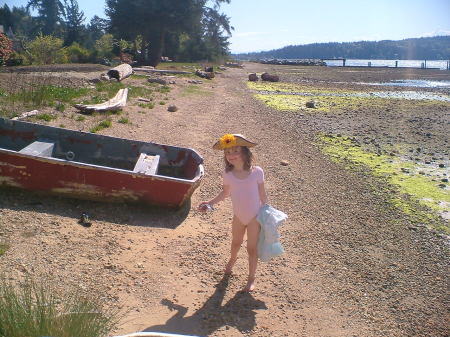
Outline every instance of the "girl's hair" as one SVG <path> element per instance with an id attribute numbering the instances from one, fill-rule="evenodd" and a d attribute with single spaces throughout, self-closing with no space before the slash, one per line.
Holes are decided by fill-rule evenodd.
<path id="1" fill-rule="evenodd" d="M 241 152 L 243 156 L 244 164 L 244 169 L 248 171 L 250 171 L 251 167 L 252 167 L 253 155 L 249 148 L 245 146 L 241 146 Z M 230 172 L 234 167 L 233 165 L 228 162 L 225 155 L 224 154 L 225 170 L 226 172 Z"/>

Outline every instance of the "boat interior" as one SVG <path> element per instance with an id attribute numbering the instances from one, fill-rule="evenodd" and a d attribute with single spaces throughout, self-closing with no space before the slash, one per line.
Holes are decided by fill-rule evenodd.
<path id="1" fill-rule="evenodd" d="M 0 151 L 3 149 L 16 152 L 23 155 L 51 158 L 77 163 L 124 170 L 137 174 L 164 176 L 190 180 L 194 179 L 199 173 L 198 169 L 203 160 L 194 150 L 172 146 L 138 141 L 70 130 L 20 121 L 16 121 L 0 118 Z"/>

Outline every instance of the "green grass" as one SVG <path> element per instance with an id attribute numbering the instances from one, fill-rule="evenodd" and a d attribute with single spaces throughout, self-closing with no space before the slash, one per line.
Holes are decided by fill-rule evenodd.
<path id="1" fill-rule="evenodd" d="M 64 112 L 65 110 L 65 105 L 63 103 L 60 102 L 56 103 L 55 108 L 55 109 L 60 112 Z"/>
<path id="2" fill-rule="evenodd" d="M 153 109 L 155 105 L 154 103 L 150 102 L 148 103 L 139 103 L 138 106 L 142 108 L 144 108 Z"/>
<path id="3" fill-rule="evenodd" d="M 199 85 L 190 85 L 186 87 L 185 87 L 181 95 L 183 96 L 194 95 L 202 95 L 200 96 L 211 95 L 212 93 L 212 92 L 208 90 L 206 90 Z"/>
<path id="4" fill-rule="evenodd" d="M 62 294 L 47 284 L 41 285 L 29 280 L 14 285 L 3 277 L 0 281 L 0 337 L 38 337 L 47 336 L 70 337 L 78 336 L 91 337 L 99 337 L 109 335 L 117 325 L 119 318 L 119 311 L 114 309 L 102 310 L 103 303 L 95 297 L 82 296 L 79 291 L 74 290 L 66 291 Z"/>
<path id="5" fill-rule="evenodd" d="M 87 118 L 84 116 L 80 116 L 82 115 L 78 116 L 77 116 L 75 120 L 78 121 L 83 121 Z"/>
<path id="6" fill-rule="evenodd" d="M 54 119 L 56 119 L 57 118 L 53 115 L 45 113 L 41 114 L 39 114 L 34 117 L 39 120 L 43 120 L 47 122 L 49 122 Z"/>
<path id="7" fill-rule="evenodd" d="M 118 122 L 119 123 L 124 124 L 128 124 L 130 123 L 128 118 L 124 117 L 123 117 L 119 119 Z"/>
<path id="8" fill-rule="evenodd" d="M 112 122 L 111 119 L 106 119 L 102 121 L 99 124 L 92 128 L 90 130 L 91 133 L 97 133 L 97 132 L 110 127 L 112 126 Z"/>
<path id="9" fill-rule="evenodd" d="M 160 101 L 159 103 L 160 105 L 164 105 L 167 103 L 163 101 Z"/>

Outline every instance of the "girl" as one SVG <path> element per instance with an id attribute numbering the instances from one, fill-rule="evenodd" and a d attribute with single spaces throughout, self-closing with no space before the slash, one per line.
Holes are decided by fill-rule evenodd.
<path id="1" fill-rule="evenodd" d="M 231 196 L 233 210 L 231 255 L 225 269 L 225 274 L 231 274 L 232 269 L 237 259 L 238 252 L 241 246 L 245 232 L 247 232 L 247 246 L 249 269 L 248 281 L 243 291 L 249 292 L 254 290 L 255 275 L 256 271 L 258 258 L 257 251 L 257 243 L 260 230 L 260 225 L 256 219 L 258 211 L 263 204 L 267 203 L 267 198 L 264 185 L 264 175 L 263 171 L 260 167 L 252 165 L 253 156 L 249 148 L 257 144 L 248 140 L 243 136 L 239 134 L 227 134 L 214 144 L 213 149 L 224 151 L 225 170 L 223 174 L 223 187 L 221 192 L 214 198 L 207 202 L 203 202 L 199 205 L 199 209 L 203 211 L 210 208 L 227 197 Z"/>

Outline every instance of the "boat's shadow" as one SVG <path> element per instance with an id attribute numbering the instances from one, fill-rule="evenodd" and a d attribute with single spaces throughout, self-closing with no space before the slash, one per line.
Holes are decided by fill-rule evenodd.
<path id="1" fill-rule="evenodd" d="M 123 225 L 168 228 L 175 228 L 182 223 L 189 213 L 191 206 L 190 200 L 185 203 L 181 208 L 175 209 L 138 204 L 116 203 L 111 203 L 76 199 L 47 195 L 8 188 L 6 189 L 2 188 L 0 191 L 0 209 L 8 209 L 16 211 L 25 211 L 36 212 L 44 214 L 61 216 L 65 218 L 73 219 L 73 223 L 79 225 L 83 213 L 87 214 L 88 220 L 94 226 L 96 222 L 108 222 Z"/>

